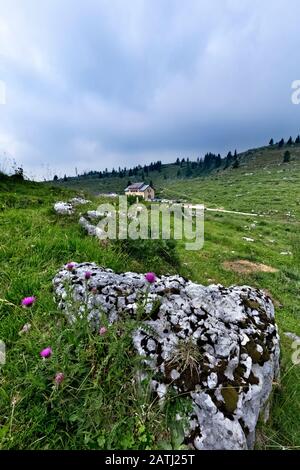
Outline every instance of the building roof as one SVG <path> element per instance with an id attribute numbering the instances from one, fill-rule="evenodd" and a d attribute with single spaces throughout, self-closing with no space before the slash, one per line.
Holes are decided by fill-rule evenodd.
<path id="1" fill-rule="evenodd" d="M 143 183 L 145 182 L 137 182 L 139 183 L 134 183 L 129 186 L 124 190 L 126 191 L 145 191 L 149 186 L 150 185 Z"/>

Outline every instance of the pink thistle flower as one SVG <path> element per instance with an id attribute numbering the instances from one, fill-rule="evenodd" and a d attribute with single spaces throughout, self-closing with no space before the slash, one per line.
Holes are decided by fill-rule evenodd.
<path id="1" fill-rule="evenodd" d="M 99 331 L 99 335 L 101 335 L 101 336 L 105 334 L 107 332 L 107 328 L 103 326 L 104 327 L 100 327 Z"/>
<path id="2" fill-rule="evenodd" d="M 69 264 L 68 262 L 66 266 L 69 271 L 72 271 L 74 269 L 75 265 L 75 263 L 71 262 Z"/>
<path id="3" fill-rule="evenodd" d="M 22 299 L 21 305 L 24 307 L 30 307 L 35 303 L 36 299 L 36 297 L 32 296 L 30 297 L 26 297 Z"/>
<path id="4" fill-rule="evenodd" d="M 88 280 L 91 278 L 92 273 L 90 271 L 86 271 L 85 274 L 85 279 Z"/>
<path id="5" fill-rule="evenodd" d="M 68 262 L 66 266 L 69 271 L 72 271 L 74 269 L 75 265 L 75 263 L 71 262 L 69 264 Z"/>
<path id="6" fill-rule="evenodd" d="M 155 282 L 156 281 L 156 277 L 155 273 L 151 272 L 148 272 L 145 276 L 145 278 L 147 281 L 148 282 L 151 284 Z"/>
<path id="7" fill-rule="evenodd" d="M 65 378 L 63 373 L 62 372 L 58 372 L 57 374 L 56 372 L 55 378 L 54 380 L 56 385 L 60 385 L 63 382 L 64 378 Z"/>
<path id="8" fill-rule="evenodd" d="M 48 358 L 51 357 L 52 353 L 52 351 L 51 347 L 48 347 L 46 348 L 41 351 L 40 352 L 40 356 L 44 358 Z"/>
<path id="9" fill-rule="evenodd" d="M 97 288 L 95 287 L 94 286 L 91 290 L 92 294 L 96 295 L 98 292 Z"/>

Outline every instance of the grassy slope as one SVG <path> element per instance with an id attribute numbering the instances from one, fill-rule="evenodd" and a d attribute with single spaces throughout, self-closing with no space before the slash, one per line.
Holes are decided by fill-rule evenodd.
<path id="1" fill-rule="evenodd" d="M 0 280 L 0 297 L 16 305 L 24 295 L 36 294 L 39 300 L 33 310 L 25 310 L 3 303 L 1 308 L 0 338 L 5 338 L 8 348 L 8 360 L 0 384 L 1 415 L 0 420 L 3 429 L 2 446 L 6 448 L 92 448 L 113 448 L 117 447 L 136 448 L 155 447 L 162 438 L 161 429 L 166 417 L 152 406 L 147 417 L 139 404 L 142 396 L 130 386 L 130 374 L 132 358 L 128 357 L 127 335 L 123 342 L 114 341 L 116 332 L 111 332 L 110 350 L 105 350 L 114 365 L 113 380 L 99 371 L 103 385 L 100 391 L 94 380 L 84 379 L 91 367 L 90 357 L 80 358 L 85 367 L 79 373 L 72 362 L 65 365 L 69 378 L 65 383 L 64 393 L 55 395 L 55 400 L 49 397 L 49 375 L 45 376 L 45 371 L 38 369 L 39 382 L 31 386 L 32 370 L 36 365 L 39 350 L 48 343 L 54 344 L 63 351 L 68 348 L 68 338 L 62 338 L 57 325 L 58 314 L 52 299 L 51 279 L 61 264 L 73 259 L 77 261 L 90 260 L 119 271 L 127 270 L 167 272 L 174 269 L 150 252 L 143 259 L 128 255 L 116 245 L 101 246 L 83 234 L 77 223 L 77 215 L 66 220 L 58 217 L 51 211 L 51 203 L 63 197 L 60 187 L 50 190 L 42 185 L 20 185 L 0 191 L 0 203 L 12 206 L 1 213 Z M 253 285 L 269 290 L 276 302 L 276 316 L 280 331 L 292 331 L 300 335 L 299 314 L 300 287 L 299 248 L 300 159 L 298 147 L 292 154 L 296 157 L 290 164 L 281 165 L 282 152 L 267 149 L 260 155 L 243 156 L 240 169 L 223 171 L 206 178 L 191 179 L 188 183 L 176 179 L 161 182 L 161 189 L 166 197 L 181 197 L 213 207 L 256 212 L 259 216 L 247 217 L 217 213 L 206 213 L 204 249 L 198 252 L 186 251 L 181 242 L 176 249 L 181 263 L 177 269 L 181 274 L 203 284 L 218 282 L 228 285 L 232 283 Z M 261 429 L 258 441 L 259 448 L 300 446 L 300 425 L 298 417 L 300 410 L 300 367 L 291 363 L 291 341 L 282 335 L 282 383 L 275 389 L 270 423 Z M 226 271 L 221 264 L 226 260 L 246 259 L 262 262 L 278 269 L 278 273 L 256 273 L 245 275 Z M 32 322 L 34 327 L 30 337 L 19 337 L 18 332 L 26 320 Z M 103 360 L 101 345 L 88 342 L 89 346 Z M 113 349 L 115 343 L 124 352 L 122 361 Z M 76 388 L 74 381 L 79 374 L 83 381 Z M 112 401 L 119 404 L 115 413 L 109 405 Z M 128 408 L 128 402 L 138 404 L 134 411 Z M 120 396 L 120 374 L 125 385 Z M 243 241 L 244 236 L 255 239 L 254 243 Z M 291 251 L 293 256 L 280 255 L 281 251 Z M 15 396 L 17 403 L 14 409 L 10 403 Z M 124 379 L 123 367 L 128 369 L 128 375 Z M 81 411 L 82 402 L 87 408 Z"/>
<path id="2" fill-rule="evenodd" d="M 262 147 L 257 149 L 249 150 L 238 155 L 242 170 L 249 172 L 260 170 L 265 174 L 264 179 L 267 179 L 270 165 L 276 174 L 278 169 L 278 179 L 284 170 L 281 166 L 284 152 L 288 149 L 291 153 L 293 162 L 300 162 L 300 144 L 297 145 L 285 146 L 281 149 L 275 147 Z M 198 183 L 207 181 L 207 173 L 198 178 L 185 178 L 187 166 L 185 162 L 182 167 L 172 164 L 163 164 L 160 172 L 156 171 L 150 172 L 148 176 L 143 176 L 146 182 L 152 181 L 156 190 L 157 195 L 163 196 L 165 188 L 176 186 L 177 190 L 175 194 L 179 192 L 183 197 L 187 187 L 187 180 L 192 188 L 199 189 Z M 122 178 L 116 177 L 100 178 L 69 178 L 67 182 L 59 181 L 55 183 L 55 187 L 64 187 L 76 190 L 85 190 L 94 194 L 114 192 L 123 194 L 128 181 L 143 181 L 142 169 L 139 174 L 135 176 L 127 176 Z M 218 181 L 224 178 L 227 182 L 227 175 L 232 173 L 231 169 L 226 170 L 220 169 L 217 174 L 214 170 L 210 177 L 219 176 Z M 181 171 L 181 176 L 177 177 L 177 170 Z M 212 187 L 213 191 L 217 189 L 215 184 Z M 232 191 L 229 189 L 227 194 L 231 195 Z M 240 182 L 243 188 L 243 181 Z M 271 186 L 267 187 L 270 191 Z"/>
<path id="3" fill-rule="evenodd" d="M 158 447 L 161 439 L 172 439 L 165 430 L 168 426 L 164 423 L 168 413 L 175 413 L 180 403 L 162 413 L 156 403 L 150 402 L 149 387 L 136 387 L 132 379 L 136 371 L 136 361 L 131 344 L 131 330 L 137 327 L 137 322 L 128 320 L 114 325 L 104 338 L 93 334 L 81 323 L 76 329 L 68 324 L 55 305 L 51 288 L 51 280 L 60 266 L 71 260 L 79 262 L 90 260 L 118 271 L 138 270 L 145 271 L 154 267 L 158 273 L 170 268 L 155 249 L 129 256 L 118 244 L 101 245 L 86 235 L 78 224 L 80 207 L 75 215 L 70 217 L 60 217 L 53 213 L 52 205 L 56 200 L 69 198 L 72 194 L 69 190 L 51 189 L 45 185 L 30 183 L 0 183 L 0 198 L 2 210 L 0 220 L 0 339 L 6 342 L 7 356 L 6 365 L 0 369 L 0 448 L 27 449 L 88 449 L 92 448 L 119 449 Z M 21 298 L 30 295 L 37 295 L 36 305 L 30 309 L 20 308 Z M 54 352 L 50 360 L 44 361 L 39 357 L 39 351 L 50 345 Z M 65 372 L 65 382 L 57 389 L 53 389 L 53 379 L 56 373 Z M 21 329 L 29 321 L 32 326 L 29 334 L 19 335 Z M 97 203 L 94 199 L 91 208 Z"/>
<path id="4" fill-rule="evenodd" d="M 242 156 L 240 169 L 223 171 L 209 177 L 190 180 L 188 185 L 183 181 L 171 182 L 162 189 L 164 197 L 183 197 L 191 201 L 202 203 L 206 206 L 255 213 L 259 215 L 246 217 L 229 214 L 205 212 L 205 242 L 203 250 L 196 252 L 181 251 L 181 259 L 185 266 L 184 274 L 199 282 L 206 284 L 217 282 L 224 284 L 246 284 L 269 290 L 276 303 L 276 318 L 281 332 L 292 331 L 300 335 L 300 222 L 300 148 L 291 149 L 292 161 L 288 164 L 282 164 L 282 150 L 272 149 L 259 150 L 251 155 Z M 300 446 L 300 423 L 295 417 L 300 413 L 300 366 L 293 365 L 291 361 L 291 341 L 282 335 L 282 383 L 275 393 L 270 425 L 262 432 L 260 445 L 269 447 L 288 446 Z M 232 261 L 245 258 L 251 261 L 264 263 L 278 269 L 278 273 L 255 273 L 246 275 L 226 271 L 222 265 L 224 261 Z M 254 238 L 254 242 L 243 241 L 243 237 Z M 290 251 L 292 256 L 279 254 Z"/>

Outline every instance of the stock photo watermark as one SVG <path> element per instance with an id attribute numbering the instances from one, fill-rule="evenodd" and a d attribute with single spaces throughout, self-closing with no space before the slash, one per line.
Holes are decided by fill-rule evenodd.
<path id="1" fill-rule="evenodd" d="M 0 80 L 0 105 L 5 105 L 6 103 L 6 86 L 4 81 L 2 80 Z"/>
<path id="2" fill-rule="evenodd" d="M 292 103 L 295 105 L 299 105 L 300 103 L 300 80 L 294 80 L 291 85 L 292 90 L 295 90 L 292 92 L 291 99 Z"/>
<path id="3" fill-rule="evenodd" d="M 194 205 L 174 203 L 152 203 L 149 205 L 139 202 L 128 206 L 128 201 L 126 196 L 119 196 L 117 205 L 108 203 L 102 204 L 97 208 L 96 215 L 100 220 L 96 227 L 96 236 L 100 239 L 122 240 L 129 239 L 136 240 L 141 239 L 145 240 L 149 239 L 153 240 L 157 240 L 161 239 L 166 240 L 172 239 L 177 240 L 184 240 L 186 250 L 200 250 L 204 244 L 204 205 Z"/>

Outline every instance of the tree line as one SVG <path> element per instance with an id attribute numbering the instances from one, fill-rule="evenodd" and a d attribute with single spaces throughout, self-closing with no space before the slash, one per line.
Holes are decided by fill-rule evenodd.
<path id="1" fill-rule="evenodd" d="M 236 149 L 234 152 L 229 151 L 227 155 L 222 158 L 220 154 L 216 154 L 211 152 L 206 153 L 203 158 L 198 157 L 195 161 L 188 158 L 177 158 L 173 165 L 175 164 L 178 168 L 176 175 L 178 178 L 183 177 L 188 177 L 197 176 L 211 171 L 216 169 L 239 168 L 240 164 L 240 160 Z M 146 165 L 137 165 L 131 168 L 124 167 L 113 168 L 110 172 L 107 168 L 102 171 L 95 170 L 76 175 L 76 178 L 80 179 L 91 178 L 97 178 L 101 179 L 114 177 L 123 178 L 139 177 L 143 181 L 148 178 L 150 173 L 156 171 L 161 173 L 163 168 L 162 162 L 159 160 Z M 269 147 L 278 148 L 280 149 L 285 146 L 290 146 L 300 144 L 300 134 L 294 140 L 291 135 L 286 142 L 283 137 L 276 143 L 272 137 L 269 142 Z M 285 158 L 285 162 L 289 161 L 290 156 L 287 150 Z M 168 178 L 168 174 L 164 172 L 163 176 L 166 180 Z M 57 175 L 54 175 L 54 182 L 59 179 Z M 69 177 L 65 175 L 63 180 L 67 181 Z"/>

